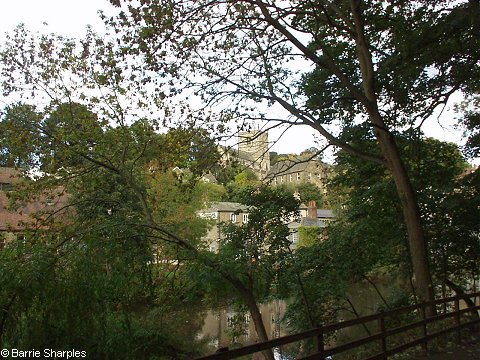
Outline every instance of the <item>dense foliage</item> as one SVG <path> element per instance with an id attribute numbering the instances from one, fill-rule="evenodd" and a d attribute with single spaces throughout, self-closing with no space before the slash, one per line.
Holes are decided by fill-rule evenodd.
<path id="1" fill-rule="evenodd" d="M 0 250 L 0 343 L 3 347 L 83 349 L 96 358 L 115 359 L 151 358 L 168 359 L 193 358 L 205 349 L 197 338 L 204 306 L 228 302 L 251 314 L 259 341 L 268 340 L 258 303 L 275 298 L 289 299 L 288 323 L 293 331 L 336 320 L 345 309 L 358 316 L 350 290 L 360 283 L 374 288 L 385 307 L 406 301 L 412 292 L 424 301 L 432 298 L 444 284 L 457 292 L 478 280 L 480 195 L 478 171 L 469 170 L 456 145 L 424 137 L 419 128 L 455 91 L 470 96 L 461 108 L 460 124 L 467 134 L 466 154 L 478 156 L 479 1 L 398 2 L 370 1 L 290 1 L 128 0 L 110 1 L 121 8 L 116 18 L 105 19 L 118 38 L 99 37 L 90 29 L 80 42 L 54 35 L 36 36 L 19 26 L 0 48 L 1 89 L 9 101 L 0 118 L 0 166 L 21 168 L 27 177 L 8 192 L 12 208 L 34 201 L 48 203 L 59 196 L 66 200 L 61 209 L 51 207 L 36 216 L 37 223 Z M 300 184 L 293 188 L 262 186 L 254 173 L 234 162 L 221 164 L 217 143 L 234 121 L 238 130 L 251 126 L 246 122 L 260 121 L 264 130 L 279 125 L 309 125 L 338 149 L 334 176 L 327 194 L 313 184 Z M 216 200 L 238 201 L 248 207 L 249 220 L 241 225 L 222 224 L 218 252 L 211 252 L 202 239 L 213 222 L 197 217 L 197 211 Z M 299 202 L 334 205 L 338 220 L 325 230 L 302 228 L 304 242 L 294 251 L 290 248 L 288 223 L 296 219 Z M 404 295 L 382 296 L 374 281 L 383 278 L 399 280 Z M 220 184 L 203 183 L 199 180 L 206 174 L 216 174 Z M 195 110 L 180 99 L 200 98 L 202 105 Z M 280 117 L 268 108 L 277 105 L 289 114 Z M 304 155 L 317 157 L 317 149 L 308 149 Z M 273 162 L 283 159 L 272 155 Z"/>

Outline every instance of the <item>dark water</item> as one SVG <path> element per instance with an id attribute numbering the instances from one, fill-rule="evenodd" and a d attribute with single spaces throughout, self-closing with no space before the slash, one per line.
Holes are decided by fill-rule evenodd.
<path id="1" fill-rule="evenodd" d="M 207 341 L 211 353 L 220 348 L 244 346 L 258 342 L 258 338 L 253 324 L 248 313 L 239 313 L 228 307 L 210 310 L 206 313 L 203 326 L 198 338 Z M 350 304 L 346 303 L 345 310 L 340 312 L 338 320 L 345 320 L 378 312 L 379 306 L 385 306 L 382 297 L 386 299 L 395 291 L 402 291 L 400 283 L 389 281 L 376 281 L 375 288 L 367 282 L 352 285 L 348 293 Z M 286 312 L 287 302 L 283 300 L 274 300 L 269 303 L 260 305 L 262 316 L 269 338 L 271 339 L 290 334 L 282 320 Z M 365 335 L 365 329 L 361 328 L 356 329 L 352 328 L 349 332 L 353 332 L 352 336 Z"/>
<path id="2" fill-rule="evenodd" d="M 252 344 L 258 342 L 258 339 L 253 322 L 248 313 L 239 313 L 228 307 L 208 311 L 205 317 L 202 330 L 199 335 L 199 339 L 207 339 L 211 347 L 217 349 L 223 347 L 227 347 Z M 275 338 L 286 335 L 286 330 L 281 321 L 285 314 L 286 306 L 286 302 L 282 300 L 274 300 L 269 303 L 260 305 L 260 309 L 262 316 L 269 338 Z"/>

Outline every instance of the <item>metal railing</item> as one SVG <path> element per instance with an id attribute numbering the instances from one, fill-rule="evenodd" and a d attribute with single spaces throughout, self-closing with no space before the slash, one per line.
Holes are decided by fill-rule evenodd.
<path id="1" fill-rule="evenodd" d="M 296 334 L 285 336 L 259 343 L 198 358 L 196 360 L 220 360 L 233 359 L 290 344 L 304 340 L 313 339 L 316 344 L 315 353 L 300 358 L 301 360 L 326 359 L 331 356 L 371 343 L 378 343 L 378 349 L 376 354 L 365 358 L 365 360 L 386 359 L 390 356 L 404 351 L 412 347 L 420 345 L 426 350 L 429 342 L 434 339 L 449 333 L 456 333 L 456 342 L 461 343 L 461 329 L 468 327 L 472 327 L 480 323 L 479 313 L 480 307 L 480 292 L 475 293 L 449 297 L 430 302 L 420 303 L 371 315 L 327 325 Z M 330 333 L 376 321 L 376 333 L 353 341 L 330 347 L 326 346 L 325 339 Z M 419 328 L 421 335 L 412 340 L 406 340 L 402 343 L 394 346 L 388 346 L 388 338 Z M 391 319 L 404 314 L 416 314 L 416 319 L 399 326 L 390 328 L 386 327 L 386 320 Z M 442 305 L 445 311 L 434 316 L 426 317 L 426 307 Z M 440 324 L 440 321 L 449 319 L 453 320 L 449 326 L 444 326 L 440 329 L 428 329 L 429 324 Z M 469 298 L 475 306 L 460 308 L 460 301 Z M 466 318 L 465 313 L 472 313 L 470 320 Z M 454 306 L 448 307 L 448 302 Z"/>

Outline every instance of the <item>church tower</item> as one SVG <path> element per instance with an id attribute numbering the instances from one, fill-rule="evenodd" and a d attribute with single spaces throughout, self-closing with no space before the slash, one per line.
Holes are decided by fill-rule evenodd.
<path id="1" fill-rule="evenodd" d="M 268 134 L 266 131 L 255 130 L 251 131 L 238 132 L 238 156 L 242 161 L 246 165 L 256 172 L 260 179 L 265 178 L 270 168 L 270 160 L 269 151 Z"/>

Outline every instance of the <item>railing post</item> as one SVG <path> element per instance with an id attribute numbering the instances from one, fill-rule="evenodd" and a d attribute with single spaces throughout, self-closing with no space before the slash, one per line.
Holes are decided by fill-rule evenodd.
<path id="1" fill-rule="evenodd" d="M 428 333 L 427 325 L 426 318 L 427 320 L 426 314 L 426 310 L 427 304 L 424 302 L 422 302 L 421 305 L 421 312 L 423 323 L 422 327 L 423 331 L 423 338 L 422 347 L 425 352 L 425 354 L 428 354 L 428 337 L 427 339 Z"/>
<path id="2" fill-rule="evenodd" d="M 456 339 L 458 344 L 461 344 L 461 331 L 460 324 L 461 326 L 460 311 L 459 300 L 458 296 L 457 296 L 454 301 L 455 315 L 454 315 L 456 327 Z"/>
<path id="3" fill-rule="evenodd" d="M 387 359 L 387 346 L 385 334 L 385 319 L 382 311 L 382 314 L 380 318 L 378 320 L 378 325 L 379 331 L 381 335 L 380 343 L 382 355 L 382 359 Z"/>
<path id="4" fill-rule="evenodd" d="M 316 338 L 317 344 L 317 350 L 319 355 L 319 359 L 322 360 L 324 360 L 325 359 L 324 354 L 325 347 L 324 342 L 324 335 L 323 326 L 321 325 L 320 324 L 319 329 L 320 331 Z"/>

